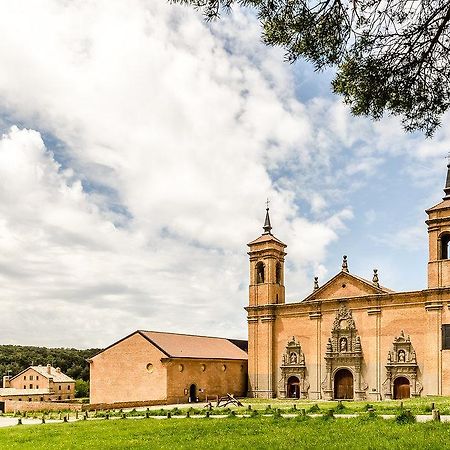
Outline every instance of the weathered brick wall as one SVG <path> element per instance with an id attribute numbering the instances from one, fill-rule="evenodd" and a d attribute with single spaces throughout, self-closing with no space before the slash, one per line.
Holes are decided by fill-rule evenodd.
<path id="1" fill-rule="evenodd" d="M 5 413 L 18 411 L 20 412 L 43 411 L 60 411 L 64 410 L 81 411 L 82 405 L 78 403 L 49 402 L 40 402 L 11 401 L 7 400 L 5 403 Z"/>
<path id="2" fill-rule="evenodd" d="M 191 359 L 181 358 L 172 360 L 167 364 L 168 380 L 168 384 L 167 399 L 168 403 L 187 403 L 189 399 L 190 386 L 195 384 L 196 395 L 200 401 L 211 399 L 231 393 L 239 397 L 245 396 L 247 388 L 247 360 L 233 360 Z"/>
<path id="3" fill-rule="evenodd" d="M 120 402 L 139 402 L 143 399 L 165 401 L 166 397 L 166 370 L 161 361 L 165 355 L 140 335 L 136 333 L 130 336 L 96 356 L 92 360 L 90 367 L 90 403 L 97 404 L 103 403 L 108 404 Z"/>
<path id="4" fill-rule="evenodd" d="M 134 408 L 167 404 L 166 400 L 148 400 L 146 401 L 137 401 L 123 402 L 107 403 L 85 404 L 82 405 L 82 410 L 85 411 L 104 410 L 113 409 Z"/>

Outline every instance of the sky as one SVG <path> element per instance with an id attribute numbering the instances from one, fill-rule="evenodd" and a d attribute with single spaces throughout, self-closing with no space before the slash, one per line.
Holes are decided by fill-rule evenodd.
<path id="1" fill-rule="evenodd" d="M 287 244 L 285 285 L 287 302 L 299 301 L 311 292 L 315 275 L 321 285 L 340 270 L 343 254 L 348 255 L 350 272 L 371 279 L 373 268 L 378 268 L 381 285 L 400 291 L 426 288 L 427 236 L 424 210 L 442 200 L 450 140 L 448 114 L 433 139 L 404 132 L 398 118 L 386 117 L 378 122 L 352 116 L 340 97 L 331 94 L 332 69 L 318 74 L 307 62 L 286 63 L 282 49 L 263 46 L 259 24 L 252 11 L 238 8 L 209 24 L 192 8 L 155 0 L 102 1 L 0 0 L 0 297 L 1 313 L 0 343 L 82 348 L 106 346 L 135 330 L 144 329 L 240 338 L 247 338 L 245 305 L 248 301 L 248 243 L 262 233 L 266 201 L 269 197 L 273 234 Z"/>

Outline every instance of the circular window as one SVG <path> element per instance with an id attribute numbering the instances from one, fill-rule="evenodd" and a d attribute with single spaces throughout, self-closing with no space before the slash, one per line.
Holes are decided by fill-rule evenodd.
<path id="1" fill-rule="evenodd" d="M 226 364 L 222 365 L 222 370 L 225 371 L 227 370 L 227 366 L 225 365 Z"/>
<path id="2" fill-rule="evenodd" d="M 345 288 L 346 286 L 345 282 L 343 285 L 342 283 L 342 288 Z"/>
<path id="3" fill-rule="evenodd" d="M 181 373 L 184 369 L 184 368 L 183 364 L 179 364 L 178 368 Z"/>
<path id="4" fill-rule="evenodd" d="M 148 363 L 146 367 L 147 371 L 151 373 L 154 371 L 154 367 L 152 363 Z"/>
<path id="5" fill-rule="evenodd" d="M 201 370 L 203 373 L 206 369 L 206 365 L 205 364 L 201 364 Z"/>

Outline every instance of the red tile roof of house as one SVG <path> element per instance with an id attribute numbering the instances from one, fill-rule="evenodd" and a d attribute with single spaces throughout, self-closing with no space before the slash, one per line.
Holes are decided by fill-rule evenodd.
<path id="1" fill-rule="evenodd" d="M 225 359 L 248 360 L 248 354 L 229 340 L 225 338 L 211 337 L 192 335 L 162 332 L 138 330 L 140 333 L 158 347 L 170 357 L 179 358 Z"/>

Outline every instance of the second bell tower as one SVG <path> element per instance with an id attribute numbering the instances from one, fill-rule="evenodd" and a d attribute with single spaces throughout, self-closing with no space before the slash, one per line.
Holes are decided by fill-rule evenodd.
<path id="1" fill-rule="evenodd" d="M 428 225 L 429 245 L 428 280 L 428 288 L 450 287 L 450 162 L 447 166 L 447 173 L 446 184 L 444 189 L 445 195 L 442 202 L 425 211 L 429 217 L 426 223 Z"/>

